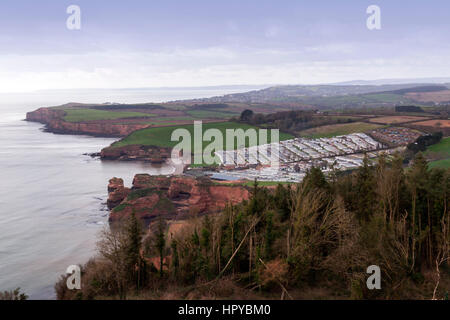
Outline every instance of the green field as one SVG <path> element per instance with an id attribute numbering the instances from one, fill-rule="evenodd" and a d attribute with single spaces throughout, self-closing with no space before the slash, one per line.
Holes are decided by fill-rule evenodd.
<path id="1" fill-rule="evenodd" d="M 154 115 L 146 113 L 137 112 L 119 111 L 108 111 L 92 109 L 65 109 L 66 116 L 65 114 L 64 120 L 68 122 L 81 122 L 85 121 L 106 120 L 123 119 L 127 118 L 146 117 L 153 117 Z"/>
<path id="2" fill-rule="evenodd" d="M 154 126 L 175 126 L 181 122 L 179 121 L 182 121 L 187 122 L 187 121 L 191 122 L 195 120 L 194 118 L 186 116 L 180 116 L 178 117 L 156 117 L 152 118 L 152 121 L 146 122 L 144 123 Z"/>
<path id="3" fill-rule="evenodd" d="M 302 137 L 315 138 L 326 138 L 343 135 L 359 132 L 364 132 L 376 129 L 383 126 L 376 124 L 372 124 L 361 122 L 355 122 L 353 123 L 339 124 L 327 125 L 309 129 L 301 131 L 300 134 Z"/>
<path id="4" fill-rule="evenodd" d="M 194 136 L 194 127 L 191 123 L 190 125 L 184 125 L 165 127 L 157 127 L 144 129 L 136 131 L 116 143 L 112 144 L 112 147 L 118 147 L 135 144 L 148 145 L 163 147 L 173 147 L 179 143 L 179 141 L 171 141 L 172 132 L 177 129 L 187 129 L 191 135 L 192 143 Z M 219 123 L 204 123 L 202 127 L 203 132 L 208 129 L 216 129 L 220 130 L 224 138 L 223 145 L 224 149 L 226 145 L 226 129 L 241 129 L 245 130 L 253 128 L 259 130 L 259 128 L 246 124 L 231 122 L 221 122 Z M 282 133 L 280 131 L 280 140 L 292 139 L 293 135 Z M 203 148 L 212 142 L 203 140 Z M 234 148 L 237 148 L 237 142 L 235 139 L 234 144 Z M 270 142 L 270 130 L 268 133 L 268 142 Z M 247 138 L 245 142 L 247 148 L 249 145 Z M 193 152 L 195 153 L 201 150 L 194 149 Z M 197 146 L 201 148 L 202 146 Z"/>
<path id="5" fill-rule="evenodd" d="M 443 139 L 437 144 L 431 146 L 427 148 L 427 150 L 425 154 L 427 158 L 432 159 L 437 159 L 437 160 L 430 162 L 430 167 L 450 168 L 450 137 L 448 137 Z"/>
<path id="6" fill-rule="evenodd" d="M 429 167 L 432 168 L 441 168 L 445 169 L 450 168 L 450 157 L 449 159 L 445 159 L 441 160 L 433 161 L 429 163 Z"/>
<path id="7" fill-rule="evenodd" d="M 427 148 L 427 153 L 433 152 L 431 153 L 437 153 L 442 155 L 446 157 L 450 157 L 450 137 L 446 137 L 448 138 L 443 138 L 439 143 L 431 146 Z"/>

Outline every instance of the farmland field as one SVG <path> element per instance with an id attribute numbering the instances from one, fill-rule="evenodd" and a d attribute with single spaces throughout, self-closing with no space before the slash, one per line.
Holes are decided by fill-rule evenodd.
<path id="1" fill-rule="evenodd" d="M 437 127 L 446 128 L 450 128 L 450 120 L 439 119 L 437 120 L 431 120 L 420 122 L 415 123 L 415 125 L 431 127 Z"/>
<path id="2" fill-rule="evenodd" d="M 309 129 L 301 131 L 300 135 L 304 137 L 317 138 L 325 138 L 354 133 L 359 132 L 364 132 L 376 129 L 382 127 L 382 125 L 376 124 L 372 124 L 361 122 L 356 122 L 352 123 L 342 124 L 327 125 Z"/>
<path id="3" fill-rule="evenodd" d="M 442 90 L 444 91 L 428 92 L 411 92 L 406 94 L 406 97 L 421 102 L 429 102 L 431 101 L 441 103 L 450 101 L 450 90 Z"/>
<path id="4" fill-rule="evenodd" d="M 157 146 L 162 147 L 173 147 L 179 143 L 179 141 L 171 141 L 172 132 L 177 129 L 187 129 L 191 135 L 192 140 L 194 136 L 194 126 L 190 124 L 186 125 L 148 128 L 136 131 L 123 139 L 113 144 L 112 147 L 119 147 L 136 144 Z M 246 124 L 231 122 L 222 122 L 218 123 L 203 123 L 202 128 L 203 132 L 209 129 L 217 129 L 221 131 L 224 137 L 223 145 L 224 149 L 226 144 L 225 137 L 225 133 L 227 129 L 241 129 L 245 130 L 250 129 L 254 129 L 259 130 L 259 128 Z M 293 139 L 292 135 L 280 132 L 280 140 Z M 210 145 L 210 141 L 203 141 L 203 147 Z M 270 130 L 268 133 L 268 142 L 270 142 Z M 234 141 L 234 148 L 236 148 L 237 141 Z M 246 147 L 249 146 L 248 141 L 246 141 Z M 200 150 L 193 150 L 194 153 Z"/>
<path id="5" fill-rule="evenodd" d="M 109 111 L 90 109 L 66 109 L 65 112 L 64 120 L 68 122 L 80 122 L 87 121 L 106 120 L 125 119 L 127 118 L 152 117 L 155 115 L 148 113 L 137 112 L 125 111 Z"/>
<path id="6" fill-rule="evenodd" d="M 370 119 L 369 121 L 374 123 L 383 124 L 389 124 L 404 123 L 416 121 L 425 120 L 429 118 L 418 116 L 386 116 L 384 117 L 379 117 Z"/>

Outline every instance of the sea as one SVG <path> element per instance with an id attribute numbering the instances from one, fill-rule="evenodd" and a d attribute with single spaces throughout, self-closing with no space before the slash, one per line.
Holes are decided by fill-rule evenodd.
<path id="1" fill-rule="evenodd" d="M 106 205 L 108 180 L 113 177 L 123 178 L 126 186 L 130 186 L 135 174 L 142 173 L 157 175 L 175 173 L 171 165 L 154 165 L 136 162 L 101 161 L 85 154 L 97 152 L 114 142 L 115 138 L 102 138 L 79 135 L 62 135 L 45 132 L 42 124 L 24 121 L 27 112 L 35 110 L 40 107 L 55 106 L 71 102 L 94 103 L 134 103 L 157 102 L 209 97 L 260 89 L 264 86 L 240 87 L 166 88 L 50 90 L 22 93 L 0 93 L 0 291 L 12 290 L 20 287 L 32 300 L 55 299 L 54 285 L 70 265 L 86 263 L 96 252 L 96 245 L 100 231 L 108 226 L 108 211 Z"/>

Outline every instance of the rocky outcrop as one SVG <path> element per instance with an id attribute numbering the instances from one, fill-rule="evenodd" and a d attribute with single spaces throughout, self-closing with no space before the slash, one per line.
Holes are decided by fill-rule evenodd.
<path id="1" fill-rule="evenodd" d="M 27 113 L 26 120 L 46 124 L 46 130 L 50 132 L 64 134 L 85 134 L 94 136 L 111 137 L 123 137 L 139 129 L 147 128 L 150 125 L 143 123 L 121 123 L 121 124 L 105 121 L 77 122 L 68 122 L 63 120 L 65 113 L 63 110 L 48 108 L 41 108 L 35 111 Z"/>
<path id="2" fill-rule="evenodd" d="M 100 154 L 101 159 L 108 160 L 114 160 L 131 161 L 136 160 L 145 161 L 153 163 L 162 163 L 166 161 L 171 155 L 171 149 L 167 148 L 151 146 L 137 145 L 127 145 L 129 146 L 117 147 L 108 147 L 103 149 Z"/>
<path id="3" fill-rule="evenodd" d="M 131 192 L 130 188 L 128 188 L 124 187 L 124 183 L 123 179 L 114 177 L 115 178 L 113 178 L 109 180 L 108 191 L 109 196 L 107 201 L 107 205 L 109 209 L 111 209 L 115 207 L 121 203 L 129 194 Z"/>
<path id="4" fill-rule="evenodd" d="M 59 120 L 63 118 L 65 114 L 66 113 L 62 110 L 47 108 L 41 108 L 37 110 L 32 112 L 28 112 L 26 115 L 26 120 L 46 124 L 54 120 Z"/>
<path id="5" fill-rule="evenodd" d="M 115 221 L 129 217 L 133 210 L 137 217 L 150 222 L 161 215 L 168 219 L 174 219 L 178 220 L 187 218 L 197 214 L 199 215 L 217 212 L 225 208 L 227 203 L 236 204 L 248 199 L 250 194 L 248 190 L 243 186 L 217 184 L 208 178 L 196 178 L 189 176 L 173 176 L 169 177 L 157 176 L 151 176 L 147 174 L 137 174 L 133 181 L 133 186 L 131 190 L 123 200 L 111 210 L 110 217 L 110 221 Z M 117 181 L 110 181 L 111 190 L 108 201 L 109 204 L 117 203 L 117 200 L 125 193 L 122 193 L 118 196 L 116 185 L 121 186 L 121 178 Z"/>

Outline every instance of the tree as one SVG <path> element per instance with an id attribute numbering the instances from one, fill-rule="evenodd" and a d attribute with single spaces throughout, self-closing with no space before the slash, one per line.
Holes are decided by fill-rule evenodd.
<path id="1" fill-rule="evenodd" d="M 419 152 L 414 159 L 413 163 L 407 177 L 408 185 L 411 196 L 411 216 L 410 220 L 411 240 L 413 268 L 420 269 L 421 256 L 423 248 L 422 245 L 424 239 L 422 231 L 426 226 L 425 223 L 428 209 L 427 196 L 427 183 L 429 176 L 427 161 L 421 152 Z"/>
<path id="2" fill-rule="evenodd" d="M 28 297 L 25 293 L 21 293 L 19 288 L 16 289 L 11 291 L 8 291 L 0 292 L 0 301 L 3 300 L 27 300 L 28 298 Z"/>
<path id="3" fill-rule="evenodd" d="M 266 259 L 271 259 L 272 257 L 272 246 L 274 242 L 275 238 L 274 231 L 273 218 L 273 214 L 274 213 L 270 212 L 266 214 L 265 221 L 265 237 L 264 242 L 265 240 L 264 247 L 264 254 Z"/>
<path id="4" fill-rule="evenodd" d="M 155 241 L 155 247 L 157 250 L 159 254 L 160 260 L 160 276 L 162 279 L 163 275 L 163 269 L 166 243 L 165 234 L 166 225 L 165 222 L 160 215 L 160 217 L 158 223 L 156 236 Z"/>
<path id="5" fill-rule="evenodd" d="M 247 109 L 245 110 L 241 113 L 240 120 L 243 121 L 250 121 L 252 119 L 254 112 L 251 110 Z"/>
<path id="6" fill-rule="evenodd" d="M 258 183 L 256 179 L 255 178 L 253 185 L 253 187 L 251 193 L 251 198 L 247 207 L 247 213 L 250 215 L 261 215 L 262 213 L 266 208 L 266 206 L 268 198 L 266 192 L 268 191 L 264 188 L 260 188 Z"/>
<path id="7" fill-rule="evenodd" d="M 279 184 L 278 184 L 276 189 L 274 198 L 276 207 L 277 207 L 282 221 L 284 221 L 288 219 L 290 214 L 290 202 L 291 188 L 289 184 L 287 188 L 285 188 L 281 183 Z"/>
<path id="8" fill-rule="evenodd" d="M 142 242 L 142 227 L 140 223 L 137 219 L 134 210 L 133 210 L 126 227 L 126 267 L 128 271 L 128 276 L 131 282 L 135 284 L 137 289 L 139 290 L 141 277 L 141 270 L 143 266 L 143 261 L 140 253 Z"/>
<path id="9" fill-rule="evenodd" d="M 373 213 L 373 207 L 375 196 L 375 191 L 374 185 L 375 185 L 373 168 L 370 167 L 369 162 L 367 155 L 366 154 L 363 160 L 363 164 L 358 170 L 356 174 L 356 183 L 355 190 L 357 194 L 356 201 L 356 214 L 361 221 L 363 219 L 368 220 Z"/>
<path id="10" fill-rule="evenodd" d="M 179 260 L 178 247 L 178 243 L 176 239 L 173 239 L 171 243 L 172 261 L 172 268 L 175 276 L 177 276 L 179 265 Z"/>
<path id="11" fill-rule="evenodd" d="M 104 229 L 101 233 L 100 240 L 97 244 L 97 248 L 101 258 L 103 258 L 110 266 L 115 284 L 115 290 L 118 294 L 120 299 L 125 299 L 128 288 L 128 284 L 127 253 L 127 239 L 125 230 L 121 225 L 116 229 L 113 228 L 109 229 Z"/>
<path id="12" fill-rule="evenodd" d="M 104 229 L 101 234 L 97 247 L 101 257 L 107 261 L 111 266 L 116 285 L 117 292 L 120 298 L 125 300 L 127 292 L 130 287 L 135 287 L 138 291 L 146 275 L 145 261 L 141 258 L 142 236 L 142 227 L 140 223 L 137 219 L 133 210 L 128 220 L 122 224 L 117 226 L 113 226 L 109 229 Z"/>
<path id="13" fill-rule="evenodd" d="M 326 191 L 329 189 L 329 185 L 323 173 L 320 169 L 316 167 L 312 167 L 307 173 L 303 181 L 304 190 L 305 192 L 309 192 L 314 189 L 318 189 Z"/>

